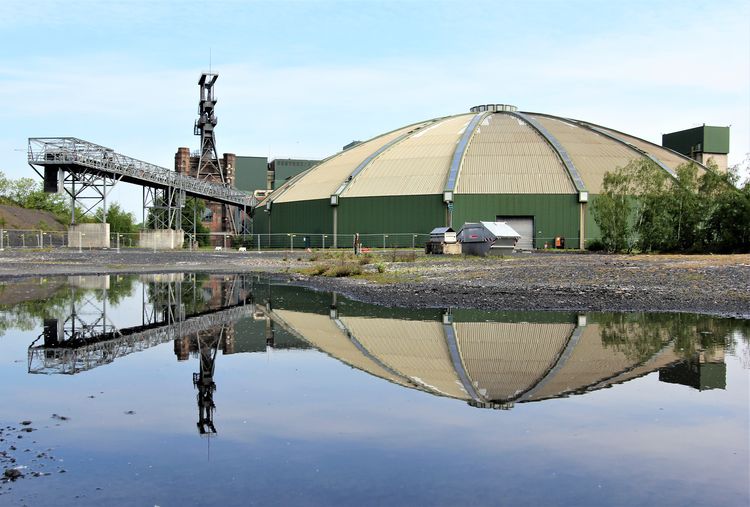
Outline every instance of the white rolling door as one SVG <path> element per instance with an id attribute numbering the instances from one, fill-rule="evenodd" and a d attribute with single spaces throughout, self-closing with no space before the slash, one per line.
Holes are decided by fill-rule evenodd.
<path id="1" fill-rule="evenodd" d="M 519 217 L 497 216 L 496 221 L 506 223 L 522 236 L 521 237 L 516 245 L 516 249 L 531 250 L 534 248 L 533 242 L 534 234 L 534 224 L 533 217 Z"/>

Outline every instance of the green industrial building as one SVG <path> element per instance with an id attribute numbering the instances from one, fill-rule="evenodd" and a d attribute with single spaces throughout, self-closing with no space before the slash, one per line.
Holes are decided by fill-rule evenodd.
<path id="1" fill-rule="evenodd" d="M 292 178 L 317 164 L 320 160 L 296 159 L 274 159 L 269 162 L 267 157 L 249 156 L 235 156 L 235 173 L 234 187 L 240 190 L 251 192 L 262 190 L 271 191 L 280 187 Z"/>
<path id="2" fill-rule="evenodd" d="M 349 147 L 292 178 L 260 203 L 254 215 L 254 233 L 305 236 L 311 247 L 317 247 L 325 234 L 328 245 L 347 246 L 353 233 L 388 235 L 388 246 L 408 246 L 414 234 L 427 234 L 435 227 L 450 226 L 457 230 L 465 222 L 506 221 L 521 234 L 520 248 L 542 248 L 558 237 L 565 238 L 565 247 L 583 248 L 588 240 L 598 238 L 599 232 L 591 216 L 589 203 L 600 191 L 604 174 L 637 159 L 648 158 L 674 177 L 677 166 L 695 161 L 678 152 L 621 132 L 588 122 L 538 113 L 522 112 L 510 105 L 491 104 L 472 107 L 470 112 L 428 120 L 403 127 Z"/>
<path id="3" fill-rule="evenodd" d="M 268 161 L 267 157 L 250 156 L 236 156 L 235 160 L 234 183 L 234 187 L 240 190 L 251 192 L 258 190 L 269 189 L 268 184 Z"/>
<path id="4" fill-rule="evenodd" d="M 708 164 L 712 160 L 720 171 L 726 171 L 728 166 L 727 155 L 729 151 L 730 140 L 729 127 L 709 126 L 704 125 L 697 127 L 662 135 L 662 145 L 679 153 L 686 155 L 702 164 Z"/>

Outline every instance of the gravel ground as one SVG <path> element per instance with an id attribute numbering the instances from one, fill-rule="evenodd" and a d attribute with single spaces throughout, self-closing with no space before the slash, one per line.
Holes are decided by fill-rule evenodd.
<path id="1" fill-rule="evenodd" d="M 317 289 L 336 291 L 358 300 L 389 306 L 418 307 L 456 307 L 509 310 L 631 311 L 688 312 L 750 318 L 750 255 L 712 256 L 687 256 L 665 255 L 632 256 L 570 253 L 526 253 L 504 258 L 474 258 L 417 255 L 413 262 L 391 262 L 392 252 L 382 255 L 374 253 L 374 263 L 365 267 L 365 277 L 339 278 L 308 277 L 296 271 L 312 265 L 309 252 L 269 252 L 203 251 L 155 252 L 140 250 L 71 252 L 67 251 L 33 251 L 7 250 L 0 253 L 0 282 L 7 283 L 25 276 L 196 271 L 217 273 L 236 272 L 262 272 L 292 283 Z M 379 274 L 374 267 L 380 262 L 385 271 Z"/>

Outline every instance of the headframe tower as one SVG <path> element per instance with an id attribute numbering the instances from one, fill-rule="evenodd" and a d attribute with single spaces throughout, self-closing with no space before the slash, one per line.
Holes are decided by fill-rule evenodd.
<path id="1" fill-rule="evenodd" d="M 215 112 L 215 108 L 217 101 L 214 95 L 214 87 L 219 75 L 215 73 L 203 73 L 199 80 L 200 93 L 199 108 L 199 117 L 194 124 L 194 134 L 201 137 L 200 154 L 196 175 L 197 178 L 211 180 L 216 183 L 220 182 L 225 185 L 229 184 L 223 170 L 216 146 L 215 129 L 218 122 Z"/>

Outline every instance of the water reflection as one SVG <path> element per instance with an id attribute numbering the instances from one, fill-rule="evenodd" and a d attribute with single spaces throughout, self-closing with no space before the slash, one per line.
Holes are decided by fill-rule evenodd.
<path id="1" fill-rule="evenodd" d="M 411 319 L 380 317 L 340 311 L 334 299 L 328 315 L 299 311 L 289 306 L 269 311 L 270 317 L 314 346 L 348 365 L 402 386 L 437 395 L 464 400 L 474 407 L 508 409 L 519 403 L 564 397 L 609 387 L 658 371 L 660 380 L 701 389 L 724 389 L 726 371 L 724 361 L 725 339 L 732 329 L 730 322 L 684 315 L 604 314 L 581 315 L 510 313 L 501 315 L 469 311 L 447 311 L 432 319 Z"/>
<path id="2" fill-rule="evenodd" d="M 44 331 L 28 348 L 28 372 L 34 374 L 78 374 L 110 363 L 129 354 L 171 341 L 178 361 L 197 359 L 198 371 L 193 374 L 193 385 L 197 389 L 198 429 L 201 434 L 215 433 L 213 396 L 218 353 L 259 352 L 277 347 L 300 348 L 311 346 L 352 367 L 401 386 L 464 401 L 474 407 L 509 409 L 518 403 L 533 402 L 599 390 L 655 372 L 663 382 L 680 384 L 701 390 L 726 388 L 724 354 L 728 336 L 740 322 L 689 315 L 642 314 L 501 313 L 464 310 L 412 310 L 380 308 L 326 294 L 280 285 L 249 275 L 222 275 L 168 274 L 115 277 L 70 277 L 66 284 L 48 283 L 50 294 L 40 294 L 37 288 L 13 303 L 44 319 Z M 125 298 L 135 296 L 140 289 L 140 317 L 127 326 L 115 326 L 108 313 Z"/>

